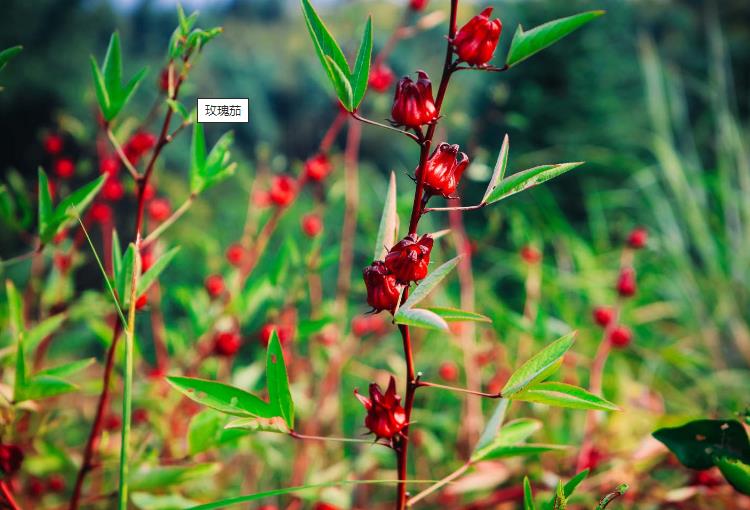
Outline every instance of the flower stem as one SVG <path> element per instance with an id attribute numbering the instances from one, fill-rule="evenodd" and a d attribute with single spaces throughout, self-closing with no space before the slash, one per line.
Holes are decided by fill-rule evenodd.
<path id="1" fill-rule="evenodd" d="M 192 205 L 197 195 L 193 193 L 188 198 L 182 205 L 171 214 L 171 216 L 164 221 L 155 229 L 148 234 L 142 241 L 141 248 L 146 248 L 155 241 L 156 241 L 159 236 L 179 219 Z"/>
<path id="2" fill-rule="evenodd" d="M 407 501 L 406 506 L 410 507 L 426 497 L 440 489 L 449 483 L 463 475 L 471 466 L 471 462 L 467 462 L 456 470 L 433 485 L 422 491 Z"/>
<path id="3" fill-rule="evenodd" d="M 8 485 L 5 480 L 0 480 L 0 494 L 5 500 L 7 504 L 9 509 L 14 510 L 21 510 L 20 508 L 14 499 L 11 491 Z"/>
<path id="4" fill-rule="evenodd" d="M 482 397 L 495 399 L 502 398 L 502 393 L 489 393 L 463 388 L 445 385 L 424 381 L 420 381 L 415 385 L 418 387 L 429 387 L 448 390 L 451 391 L 469 394 Z"/>
<path id="5" fill-rule="evenodd" d="M 114 134 L 108 125 L 106 128 L 106 133 L 119 158 L 130 174 L 134 180 L 138 181 L 141 176 L 137 170 L 132 164 L 128 158 L 125 154 L 120 144 L 115 137 Z"/>

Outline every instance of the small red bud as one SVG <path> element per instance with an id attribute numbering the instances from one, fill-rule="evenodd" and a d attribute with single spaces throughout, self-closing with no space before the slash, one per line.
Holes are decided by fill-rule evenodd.
<path id="1" fill-rule="evenodd" d="M 630 233 L 628 237 L 628 244 L 631 248 L 636 249 L 640 249 L 645 247 L 647 243 L 648 237 L 648 231 L 643 228 L 634 228 Z"/>
<path id="2" fill-rule="evenodd" d="M 239 332 L 233 330 L 231 331 L 227 331 L 217 332 L 214 338 L 214 353 L 219 356 L 226 357 L 231 357 L 237 354 L 241 346 L 241 340 Z"/>
<path id="3" fill-rule="evenodd" d="M 614 310 L 609 307 L 599 306 L 595 307 L 592 313 L 594 320 L 600 327 L 606 328 L 610 323 L 614 317 Z"/>
<path id="4" fill-rule="evenodd" d="M 169 92 L 169 68 L 164 68 L 161 72 L 159 76 L 158 84 L 160 89 L 164 92 Z M 173 79 L 175 77 L 173 74 Z"/>
<path id="5" fill-rule="evenodd" d="M 380 387 L 375 383 L 369 384 L 369 398 L 359 394 L 357 390 L 354 391 L 356 397 L 364 406 L 367 411 L 367 416 L 365 420 L 365 427 L 378 438 L 391 439 L 399 433 L 407 424 L 404 408 L 400 405 L 401 397 L 397 395 L 395 378 L 391 376 L 386 392 L 382 393 Z"/>
<path id="6" fill-rule="evenodd" d="M 137 311 L 139 311 L 146 307 L 148 301 L 147 294 L 142 295 L 136 299 L 135 307 Z"/>
<path id="7" fill-rule="evenodd" d="M 470 20 L 459 30 L 452 42 L 460 59 L 472 65 L 482 66 L 491 60 L 497 46 L 502 29 L 502 24 L 499 19 L 489 20 L 493 7 L 488 7 Z"/>
<path id="8" fill-rule="evenodd" d="M 390 89 L 395 79 L 395 76 L 392 70 L 385 64 L 379 64 L 372 69 L 368 81 L 369 88 L 378 93 L 384 93 Z"/>
<path id="9" fill-rule="evenodd" d="M 150 183 L 148 183 L 144 186 L 143 195 L 143 200 L 148 201 L 152 200 L 156 195 L 156 190 L 154 186 Z"/>
<path id="10" fill-rule="evenodd" d="M 392 120 L 395 125 L 401 125 L 412 129 L 416 129 L 425 124 L 433 122 L 438 116 L 434 102 L 431 83 L 427 74 L 423 71 L 418 71 L 418 79 L 416 83 L 408 76 L 403 77 L 397 84 L 391 114 Z"/>
<path id="11" fill-rule="evenodd" d="M 302 220 L 302 229 L 305 234 L 306 235 L 311 238 L 318 236 L 322 232 L 323 228 L 323 223 L 319 215 L 311 213 L 304 216 Z"/>
<path id="12" fill-rule="evenodd" d="M 99 223 L 103 224 L 107 224 L 112 221 L 113 213 L 111 208 L 109 205 L 101 203 L 94 203 L 91 207 L 90 213 L 93 221 Z"/>
<path id="13" fill-rule="evenodd" d="M 75 166 L 72 160 L 68 158 L 62 158 L 57 160 L 54 164 L 54 171 L 57 176 L 62 179 L 69 179 L 74 175 L 75 171 Z"/>
<path id="14" fill-rule="evenodd" d="M 112 177 L 116 176 L 119 172 L 120 167 L 120 163 L 118 159 L 114 157 L 104 157 L 100 162 L 99 170 L 101 174 L 105 174 Z"/>
<path id="15" fill-rule="evenodd" d="M 304 164 L 304 173 L 307 179 L 317 182 L 321 181 L 332 171 L 333 165 L 325 153 L 319 153 L 307 159 Z"/>
<path id="16" fill-rule="evenodd" d="M 240 267 L 242 264 L 245 257 L 245 250 L 242 245 L 238 243 L 234 243 L 228 247 L 225 253 L 225 257 L 230 264 L 236 267 Z"/>
<path id="17" fill-rule="evenodd" d="M 409 3 L 410 8 L 414 11 L 419 11 L 424 9 L 427 5 L 429 0 L 410 0 L 410 5 Z"/>
<path id="18" fill-rule="evenodd" d="M 441 364 L 439 368 L 439 374 L 441 378 L 447 382 L 455 382 L 458 378 L 458 368 L 455 363 L 450 361 L 446 361 Z"/>
<path id="19" fill-rule="evenodd" d="M 280 175 L 274 177 L 269 193 L 269 198 L 272 203 L 279 207 L 285 207 L 291 204 L 295 197 L 296 191 L 296 181 L 291 177 L 287 175 Z"/>
<path id="20" fill-rule="evenodd" d="M 169 218 L 171 213 L 171 209 L 170 202 L 165 198 L 155 198 L 149 202 L 148 207 L 148 212 L 151 219 L 156 222 L 162 222 Z"/>
<path id="21" fill-rule="evenodd" d="M 121 182 L 115 177 L 109 177 L 105 182 L 102 188 L 102 197 L 107 200 L 112 201 L 119 201 L 124 195 L 124 188 Z"/>
<path id="22" fill-rule="evenodd" d="M 147 409 L 143 408 L 138 408 L 133 410 L 132 416 L 132 420 L 135 425 L 140 425 L 147 424 L 149 420 L 149 413 Z"/>
<path id="23" fill-rule="evenodd" d="M 114 414 L 110 414 L 104 417 L 103 424 L 104 429 L 108 431 L 113 432 L 120 430 L 122 425 L 122 421 L 119 415 Z"/>
<path id="24" fill-rule="evenodd" d="M 536 264 L 542 259 L 542 254 L 539 250 L 534 247 L 530 245 L 526 245 L 521 249 L 520 253 L 523 260 L 528 264 Z"/>
<path id="25" fill-rule="evenodd" d="M 60 135 L 54 134 L 49 134 L 44 138 L 43 143 L 44 149 L 48 154 L 53 155 L 58 155 L 62 151 L 63 147 L 63 139 Z"/>
<path id="26" fill-rule="evenodd" d="M 0 444 L 0 471 L 6 475 L 10 476 L 16 473 L 20 468 L 24 458 L 23 450 L 18 446 L 10 444 Z"/>
<path id="27" fill-rule="evenodd" d="M 621 297 L 632 297 L 636 292 L 637 287 L 635 271 L 631 268 L 623 268 L 618 278 L 617 286 L 617 290 Z"/>
<path id="28" fill-rule="evenodd" d="M 72 255 L 63 253 L 57 251 L 53 256 L 53 262 L 58 271 L 63 274 L 67 273 L 70 268 L 72 264 Z"/>
<path id="29" fill-rule="evenodd" d="M 204 283 L 205 288 L 208 293 L 212 298 L 216 298 L 222 295 L 225 291 L 225 287 L 224 280 L 222 276 L 217 274 L 214 274 L 207 277 Z"/>
<path id="30" fill-rule="evenodd" d="M 48 479 L 47 484 L 47 489 L 52 492 L 58 493 L 64 491 L 65 487 L 65 480 L 63 476 L 59 474 L 54 474 Z"/>
<path id="31" fill-rule="evenodd" d="M 282 325 L 271 323 L 267 323 L 260 329 L 260 339 L 261 343 L 264 347 L 268 347 L 273 330 L 276 330 L 279 341 L 282 345 L 286 345 L 292 339 L 293 333 L 293 327 L 286 325 Z"/>
<path id="32" fill-rule="evenodd" d="M 623 326 L 618 326 L 611 332 L 609 338 L 610 344 L 614 347 L 620 348 L 624 348 L 628 346 L 631 342 L 632 338 L 632 333 L 627 327 Z"/>
<path id="33" fill-rule="evenodd" d="M 32 477 L 27 481 L 26 490 L 26 494 L 32 499 L 37 499 L 44 495 L 46 488 L 44 482 L 40 478 L 36 477 Z"/>
<path id="34" fill-rule="evenodd" d="M 152 266 L 154 262 L 154 253 L 150 250 L 146 250 L 141 253 L 141 272 L 144 273 L 148 271 Z"/>

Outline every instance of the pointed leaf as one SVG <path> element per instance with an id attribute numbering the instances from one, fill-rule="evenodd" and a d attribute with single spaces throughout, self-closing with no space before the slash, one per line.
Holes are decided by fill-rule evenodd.
<path id="1" fill-rule="evenodd" d="M 422 301 L 427 295 L 439 285 L 442 280 L 457 266 L 460 256 L 452 259 L 446 262 L 433 271 L 423 280 L 416 287 L 410 295 L 406 302 L 401 305 L 401 307 L 394 318 L 396 319 L 403 308 L 410 308 Z"/>
<path id="2" fill-rule="evenodd" d="M 117 275 L 121 272 L 122 264 L 122 250 L 121 245 L 117 231 L 113 228 L 112 235 L 112 244 L 111 248 L 112 252 L 112 260 L 113 274 Z"/>
<path id="3" fill-rule="evenodd" d="M 166 379 L 172 386 L 192 400 L 206 406 L 224 413 L 239 416 L 251 416 L 267 418 L 272 418 L 274 415 L 272 407 L 266 402 L 244 390 L 219 382 L 195 378 L 171 376 Z"/>
<path id="4" fill-rule="evenodd" d="M 532 490 L 528 476 L 525 476 L 523 481 L 524 495 L 524 510 L 537 510 L 534 503 Z"/>
<path id="5" fill-rule="evenodd" d="M 429 329 L 447 331 L 449 330 L 448 325 L 445 320 L 435 313 L 426 309 L 412 308 L 408 308 L 400 307 L 393 320 L 398 324 Z"/>
<path id="6" fill-rule="evenodd" d="M 40 237 L 42 237 L 42 243 L 46 242 L 44 233 L 49 230 L 53 220 L 53 214 L 52 201 L 49 189 L 49 184 L 47 176 L 43 169 L 39 166 L 38 171 L 38 210 L 39 232 Z"/>
<path id="7" fill-rule="evenodd" d="M 219 471 L 219 465 L 215 463 L 202 463 L 183 466 L 177 465 L 153 466 L 141 466 L 129 476 L 130 490 L 153 491 L 161 490 L 168 487 L 179 485 L 192 480 L 209 478 Z"/>
<path id="8" fill-rule="evenodd" d="M 522 443 L 535 432 L 541 429 L 542 423 L 537 420 L 524 418 L 509 422 L 501 428 L 496 437 L 480 448 L 476 448 L 472 454 L 471 461 L 476 462 L 484 459 L 489 453 L 497 450 L 498 448 L 508 446 L 516 446 Z"/>
<path id="9" fill-rule="evenodd" d="M 338 66 L 342 71 L 346 71 L 347 83 L 349 71 L 348 64 L 344 55 L 341 49 L 311 4 L 309 0 L 301 0 L 302 9 L 308 31 L 314 44 L 315 49 L 323 67 L 327 69 L 328 65 L 326 61 L 326 57 L 331 58 Z"/>
<path id="10" fill-rule="evenodd" d="M 525 32 L 520 25 L 514 35 L 506 60 L 506 65 L 510 67 L 528 58 L 538 52 L 550 46 L 585 24 L 602 15 L 606 11 L 598 10 L 583 13 L 551 21 Z"/>
<path id="11" fill-rule="evenodd" d="M 137 89 L 139 85 L 144 79 L 148 72 L 148 68 L 142 68 L 125 86 L 121 91 L 120 106 L 119 104 L 121 110 L 128 102 Z"/>
<path id="12" fill-rule="evenodd" d="M 577 474 L 566 483 L 563 487 L 563 494 L 566 499 L 571 497 L 578 485 L 587 477 L 589 473 L 589 469 L 587 468 Z M 555 498 L 542 505 L 543 510 L 555 510 Z"/>
<path id="13" fill-rule="evenodd" d="M 35 400 L 39 400 L 44 398 L 48 398 L 75 391 L 78 389 L 78 386 L 56 377 L 45 375 L 38 375 L 28 380 L 20 398 L 16 397 L 16 401 Z"/>
<path id="14" fill-rule="evenodd" d="M 486 199 L 486 204 L 491 204 L 534 186 L 556 177 L 582 165 L 584 162 L 574 162 L 572 163 L 567 163 L 544 165 L 525 170 L 512 175 L 502 180 L 498 186 L 492 191 Z"/>
<path id="15" fill-rule="evenodd" d="M 192 193 L 199 193 L 203 188 L 205 180 L 206 152 L 206 147 L 204 129 L 201 123 L 195 123 L 193 126 L 193 132 L 191 148 L 190 186 Z"/>
<path id="16" fill-rule="evenodd" d="M 567 445 L 544 444 L 534 443 L 524 443 L 526 444 L 508 445 L 498 445 L 481 451 L 481 456 L 477 452 L 477 458 L 472 458 L 473 462 L 485 461 L 513 457 L 534 455 L 551 451 L 561 451 L 571 448 Z"/>
<path id="17" fill-rule="evenodd" d="M 289 428 L 283 417 L 279 416 L 270 419 L 262 418 L 238 418 L 231 421 L 225 426 L 225 429 L 238 429 L 247 430 L 253 432 L 269 432 L 287 434 L 291 431 Z"/>
<path id="18" fill-rule="evenodd" d="M 474 452 L 484 448 L 488 445 L 491 444 L 498 434 L 505 416 L 509 404 L 509 400 L 504 398 L 499 398 L 496 406 L 490 419 L 487 423 L 474 449 Z"/>
<path id="19" fill-rule="evenodd" d="M 388 251 L 394 245 L 398 233 L 399 221 L 397 210 L 397 203 L 396 180 L 395 173 L 391 172 L 380 222 L 374 250 L 373 261 L 383 260 Z"/>
<path id="20" fill-rule="evenodd" d="M 157 280 L 160 275 L 166 268 L 179 251 L 181 247 L 174 247 L 158 259 L 141 277 L 138 282 L 137 289 L 137 296 L 139 297 L 146 293 L 152 284 Z"/>
<path id="21" fill-rule="evenodd" d="M 294 427 L 294 405 L 292 400 L 283 352 L 276 330 L 271 333 L 267 354 L 266 371 L 270 405 L 273 410 L 274 416 L 281 416 L 291 431 Z"/>
<path id="22" fill-rule="evenodd" d="M 492 323 L 491 319 L 483 315 L 473 312 L 447 307 L 428 307 L 427 310 L 436 314 L 446 321 L 449 322 L 459 322 L 466 321 L 483 322 Z"/>
<path id="23" fill-rule="evenodd" d="M 726 457 L 739 460 L 750 465 L 750 442 L 746 431 L 742 424 L 735 420 L 714 420 L 704 419 L 690 422 L 678 427 L 664 428 L 655 431 L 652 435 L 669 448 L 683 465 L 689 468 L 703 470 L 714 466 L 714 457 Z"/>
<path id="24" fill-rule="evenodd" d="M 1 71 L 10 60 L 22 51 L 23 47 L 19 45 L 7 48 L 1 51 L 0 52 L 0 69 Z"/>
<path id="25" fill-rule="evenodd" d="M 112 33 L 104 59 L 102 67 L 102 71 L 104 78 L 107 91 L 111 99 L 111 103 L 113 107 L 117 108 L 120 100 L 120 92 L 122 76 L 122 60 L 119 33 L 116 31 Z"/>
<path id="26" fill-rule="evenodd" d="M 560 407 L 579 409 L 589 409 L 607 411 L 616 411 L 620 409 L 617 406 L 603 398 L 593 394 L 582 388 L 573 385 L 557 382 L 543 382 L 534 385 L 512 396 L 511 399 L 545 404 Z"/>
<path id="27" fill-rule="evenodd" d="M 85 211 L 87 207 L 93 200 L 102 187 L 106 178 L 106 174 L 101 176 L 76 190 L 62 200 L 55 209 L 54 216 L 54 222 L 59 223 L 58 229 L 74 220 Z"/>
<path id="28" fill-rule="evenodd" d="M 367 89 L 370 69 L 372 48 L 372 18 L 368 17 L 363 34 L 351 79 L 351 84 L 353 91 L 353 99 L 352 108 L 356 109 L 359 105 L 364 97 Z"/>
<path id="29" fill-rule="evenodd" d="M 353 93 L 351 84 L 344 70 L 339 66 L 327 55 L 325 59 L 328 65 L 329 75 L 339 100 L 346 110 L 350 112 L 354 110 L 353 103 Z"/>
<path id="30" fill-rule="evenodd" d="M 111 99 L 107 89 L 104 77 L 102 74 L 94 57 L 90 56 L 90 65 L 98 103 L 102 112 L 103 117 L 107 120 L 110 120 L 114 117 L 111 114 Z"/>
<path id="31" fill-rule="evenodd" d="M 29 329 L 25 336 L 24 342 L 27 353 L 33 351 L 42 340 L 52 334 L 64 323 L 67 318 L 66 313 L 60 313 L 46 318 Z"/>
<path id="32" fill-rule="evenodd" d="M 71 376 L 93 364 L 97 360 L 94 358 L 88 358 L 67 363 L 51 368 L 43 370 L 37 373 L 34 377 L 45 376 L 49 376 L 61 378 Z"/>
<path id="33" fill-rule="evenodd" d="M 557 340 L 527 361 L 511 375 L 501 392 L 505 398 L 509 398 L 533 383 L 539 381 L 545 376 L 549 376 L 549 370 L 557 365 L 561 362 L 563 357 L 572 345 L 574 341 L 575 332 L 571 332 Z"/>
<path id="34" fill-rule="evenodd" d="M 750 496 L 750 465 L 749 465 L 738 460 L 724 457 L 715 459 L 715 463 L 726 480 L 739 492 Z"/>
<path id="35" fill-rule="evenodd" d="M 494 170 L 482 199 L 481 203 L 487 203 L 489 197 L 503 179 L 504 178 L 507 167 L 509 151 L 509 138 L 507 134 L 504 137 L 499 155 L 495 165 Z"/>

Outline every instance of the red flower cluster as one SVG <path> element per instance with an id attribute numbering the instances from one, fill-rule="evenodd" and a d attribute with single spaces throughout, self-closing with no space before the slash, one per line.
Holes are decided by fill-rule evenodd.
<path id="1" fill-rule="evenodd" d="M 427 193 L 434 195 L 441 195 L 448 198 L 455 192 L 459 182 L 469 162 L 468 156 L 464 152 L 459 153 L 459 146 L 445 143 L 441 143 L 435 150 L 426 163 L 424 170 L 424 182 Z M 421 168 L 418 168 L 416 174 L 418 180 L 422 179 Z"/>
<path id="2" fill-rule="evenodd" d="M 368 83 L 368 87 L 374 91 L 379 93 L 383 93 L 390 89 L 395 79 L 395 76 L 392 70 L 385 64 L 380 63 L 371 69 Z"/>
<path id="3" fill-rule="evenodd" d="M 15 445 L 9 444 L 0 444 L 0 471 L 6 475 L 12 475 L 19 470 L 24 458 L 24 454 L 21 448 Z"/>
<path id="4" fill-rule="evenodd" d="M 408 76 L 402 78 L 397 85 L 391 113 L 393 125 L 401 125 L 413 129 L 417 129 L 421 126 L 432 122 L 436 119 L 438 113 L 434 102 L 431 82 L 427 74 L 421 69 L 418 73 L 418 79 L 416 83 Z"/>
<path id="5" fill-rule="evenodd" d="M 393 313 L 399 300 L 401 292 L 401 287 L 398 283 L 395 276 L 389 271 L 384 262 L 375 260 L 372 264 L 364 268 L 363 275 L 367 291 L 367 302 L 376 312 L 387 310 Z"/>
<path id="6" fill-rule="evenodd" d="M 471 65 L 483 66 L 491 60 L 498 43 L 502 28 L 502 24 L 499 19 L 489 20 L 493 7 L 488 7 L 470 20 L 459 30 L 452 42 L 459 58 Z"/>
<path id="7" fill-rule="evenodd" d="M 333 165 L 325 153 L 319 153 L 307 159 L 304 164 L 304 176 L 311 181 L 318 182 L 322 181 L 332 171 Z"/>
<path id="8" fill-rule="evenodd" d="M 375 383 L 370 384 L 369 389 L 370 398 L 364 397 L 355 389 L 354 394 L 364 406 L 367 411 L 367 416 L 365 420 L 365 425 L 377 438 L 390 439 L 400 433 L 403 428 L 407 426 L 405 410 L 400 404 L 401 397 L 396 394 L 396 380 L 391 376 L 388 387 L 384 395 L 381 391 L 380 387 Z"/>
<path id="9" fill-rule="evenodd" d="M 431 236 L 425 235 L 420 238 L 415 234 L 409 234 L 395 245 L 391 249 L 385 258 L 384 262 L 386 267 L 395 277 L 398 283 L 404 284 L 408 284 L 413 281 L 418 281 L 424 279 L 427 275 L 431 250 L 434 242 Z"/>

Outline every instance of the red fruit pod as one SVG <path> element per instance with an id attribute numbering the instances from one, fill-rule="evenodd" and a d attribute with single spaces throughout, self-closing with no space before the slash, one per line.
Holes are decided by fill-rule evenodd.
<path id="1" fill-rule="evenodd" d="M 123 198 L 124 194 L 124 188 L 121 182 L 115 177 L 110 177 L 106 179 L 106 180 L 102 188 L 102 196 L 105 200 L 114 201 L 118 201 Z"/>
<path id="2" fill-rule="evenodd" d="M 636 275 L 634 269 L 630 268 L 623 268 L 620 273 L 617 284 L 617 290 L 620 296 L 626 297 L 630 297 L 635 294 L 637 289 L 636 280 Z"/>
<path id="3" fill-rule="evenodd" d="M 6 475 L 10 476 L 14 474 L 19 470 L 24 459 L 24 454 L 22 449 L 18 446 L 11 444 L 0 444 L 0 471 Z"/>
<path id="4" fill-rule="evenodd" d="M 323 153 L 319 153 L 307 159 L 304 164 L 304 174 L 308 180 L 317 182 L 321 181 L 331 173 L 333 166 L 327 155 Z"/>
<path id="5" fill-rule="evenodd" d="M 610 343 L 613 347 L 622 348 L 627 347 L 631 343 L 632 339 L 632 333 L 627 327 L 623 326 L 618 326 L 610 332 L 609 339 Z"/>
<path id="6" fill-rule="evenodd" d="M 135 308 L 138 311 L 142 310 L 147 305 L 148 301 L 147 294 L 142 295 L 136 299 Z"/>
<path id="7" fill-rule="evenodd" d="M 417 180 L 422 179 L 422 170 L 424 170 L 424 183 L 426 192 L 432 195 L 441 195 L 447 198 L 451 196 L 456 190 L 459 182 L 463 174 L 469 163 L 469 157 L 464 153 L 459 151 L 459 146 L 442 143 L 434 150 L 423 169 L 419 167 L 415 173 Z"/>
<path id="8" fill-rule="evenodd" d="M 285 175 L 274 176 L 268 197 L 270 202 L 279 207 L 286 207 L 292 203 L 296 195 L 296 181 L 291 176 Z"/>
<path id="9" fill-rule="evenodd" d="M 75 171 L 75 165 L 71 159 L 67 158 L 62 158 L 55 161 L 53 169 L 54 169 L 55 175 L 62 179 L 69 179 L 74 175 Z"/>
<path id="10" fill-rule="evenodd" d="M 398 282 L 402 284 L 407 284 L 413 281 L 418 281 L 423 279 L 427 276 L 431 250 L 434 242 L 431 236 L 428 233 L 420 238 L 415 234 L 409 234 L 390 249 L 384 260 L 385 265 L 389 271 L 393 274 Z"/>
<path id="11" fill-rule="evenodd" d="M 469 64 L 480 66 L 484 65 L 492 59 L 502 30 L 502 24 L 499 19 L 489 20 L 493 7 L 488 7 L 479 14 L 475 16 L 460 28 L 452 42 L 458 57 Z"/>
<path id="12" fill-rule="evenodd" d="M 311 213 L 304 216 L 301 223 L 302 229 L 305 235 L 311 238 L 318 236 L 323 230 L 323 224 L 322 220 L 319 215 L 314 213 Z"/>
<path id="13" fill-rule="evenodd" d="M 631 248 L 636 249 L 641 249 L 645 247 L 647 243 L 648 239 L 648 231 L 644 228 L 639 227 L 632 230 L 628 236 L 628 244 Z"/>
<path id="14" fill-rule="evenodd" d="M 244 260 L 246 252 L 242 245 L 238 243 L 234 243 L 228 247 L 225 253 L 225 257 L 230 264 L 236 267 L 240 267 Z"/>
<path id="15" fill-rule="evenodd" d="M 45 152 L 51 155 L 57 155 L 61 153 L 63 148 L 63 139 L 60 135 L 54 134 L 48 134 L 43 141 L 43 145 Z"/>
<path id="16" fill-rule="evenodd" d="M 542 258 L 542 254 L 539 250 L 534 247 L 530 245 L 525 245 L 521 250 L 520 254 L 522 259 L 528 264 L 535 264 L 539 262 Z"/>
<path id="17" fill-rule="evenodd" d="M 438 371 L 439 374 L 442 379 L 447 382 L 455 382 L 458 378 L 458 367 L 454 362 L 450 361 L 446 361 L 441 364 Z"/>
<path id="18" fill-rule="evenodd" d="M 419 11 L 424 9 L 427 5 L 429 1 L 430 0 L 410 0 L 409 6 L 411 10 L 415 11 Z"/>
<path id="19" fill-rule="evenodd" d="M 374 92 L 383 93 L 390 89 L 395 79 L 395 75 L 391 69 L 385 64 L 381 63 L 372 68 L 368 81 L 368 87 L 374 91 Z"/>
<path id="20" fill-rule="evenodd" d="M 225 287 L 224 280 L 222 276 L 217 274 L 213 274 L 208 276 L 205 280 L 204 284 L 205 288 L 208 293 L 212 298 L 216 298 L 222 295 L 225 291 Z"/>
<path id="21" fill-rule="evenodd" d="M 64 491 L 65 487 L 65 479 L 62 475 L 58 474 L 53 474 L 47 481 L 47 489 L 51 492 L 59 493 Z"/>
<path id="22" fill-rule="evenodd" d="M 120 162 L 118 158 L 112 157 L 105 157 L 100 161 L 99 170 L 101 174 L 105 174 L 111 176 L 116 176 L 119 172 L 120 166 Z"/>
<path id="23" fill-rule="evenodd" d="M 392 122 L 396 125 L 401 125 L 414 130 L 437 119 L 437 110 L 434 103 L 431 82 L 427 74 L 420 70 L 418 74 L 418 79 L 416 83 L 408 76 L 403 77 L 398 83 L 395 91 L 391 114 Z"/>
<path id="24" fill-rule="evenodd" d="M 241 338 L 239 332 L 233 330 L 231 331 L 227 331 L 217 332 L 214 338 L 214 353 L 219 356 L 226 357 L 231 357 L 237 354 L 241 346 Z"/>
<path id="25" fill-rule="evenodd" d="M 362 395 L 355 389 L 355 396 L 364 406 L 367 411 L 365 425 L 378 439 L 391 439 L 407 426 L 406 415 L 404 409 L 400 404 L 401 397 L 397 395 L 395 378 L 391 376 L 386 392 L 382 393 L 380 387 L 375 383 L 369 384 L 369 398 Z"/>
<path id="26" fill-rule="evenodd" d="M 95 203 L 91 206 L 90 213 L 91 217 L 93 221 L 102 224 L 108 224 L 112 222 L 113 214 L 111 207 L 109 205 L 101 203 Z"/>
<path id="27" fill-rule="evenodd" d="M 392 314 L 401 296 L 401 287 L 398 283 L 395 276 L 389 271 L 383 262 L 379 261 L 375 261 L 370 265 L 363 269 L 363 277 L 367 291 L 367 303 L 376 311 L 389 310 Z"/>
<path id="28" fill-rule="evenodd" d="M 149 202 L 148 206 L 148 210 L 149 216 L 153 221 L 158 222 L 162 222 L 169 218 L 171 213 L 171 209 L 170 202 L 165 198 L 155 198 Z"/>
<path id="29" fill-rule="evenodd" d="M 600 327 L 606 328 L 610 324 L 614 317 L 614 311 L 611 307 L 599 306 L 593 309 L 592 314 L 594 320 Z"/>

